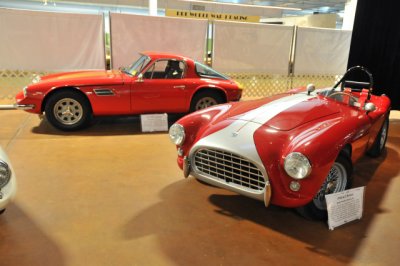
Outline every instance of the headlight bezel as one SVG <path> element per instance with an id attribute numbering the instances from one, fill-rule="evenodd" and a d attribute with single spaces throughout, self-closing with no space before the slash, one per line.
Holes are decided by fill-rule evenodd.
<path id="1" fill-rule="evenodd" d="M 24 97 L 27 97 L 28 93 L 27 92 L 28 87 L 26 86 L 22 89 Z"/>
<path id="2" fill-rule="evenodd" d="M 176 123 L 172 125 L 169 130 L 169 136 L 171 140 L 172 143 L 179 146 L 183 144 L 185 140 L 185 130 L 183 126 L 179 124 Z"/>
<path id="3" fill-rule="evenodd" d="M 9 182 L 11 178 L 12 173 L 11 170 L 10 166 L 4 161 L 0 159 L 0 189 L 6 186 Z M 2 173 L 3 171 L 3 174 L 1 174 Z M 2 176 L 4 177 L 1 177 Z"/>
<path id="4" fill-rule="evenodd" d="M 287 174 L 292 178 L 296 180 L 301 180 L 309 176 L 310 175 L 312 170 L 312 166 L 309 159 L 303 154 L 299 152 L 291 152 L 285 157 L 284 164 L 284 169 L 286 173 Z"/>

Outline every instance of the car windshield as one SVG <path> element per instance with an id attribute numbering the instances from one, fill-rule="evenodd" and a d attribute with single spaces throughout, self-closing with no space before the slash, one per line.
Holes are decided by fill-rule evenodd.
<path id="1" fill-rule="evenodd" d="M 200 63 L 196 62 L 195 63 L 195 68 L 196 72 L 200 77 L 213 78 L 218 78 L 227 80 L 230 78 L 221 74 L 209 67 Z"/>
<path id="2" fill-rule="evenodd" d="M 125 73 L 129 75 L 134 76 L 138 75 L 143 69 L 151 60 L 150 57 L 149 57 L 145 55 L 141 55 L 140 58 L 133 63 L 128 67 L 124 67 L 120 69 Z"/>

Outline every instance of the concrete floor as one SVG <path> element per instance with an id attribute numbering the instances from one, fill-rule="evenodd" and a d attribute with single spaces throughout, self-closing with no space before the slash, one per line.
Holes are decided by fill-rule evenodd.
<path id="1" fill-rule="evenodd" d="M 400 178 L 399 159 L 400 137 L 400 118 L 391 118 L 387 151 L 381 159 L 364 158 L 357 164 L 354 175 L 356 186 L 366 186 L 364 217 L 360 220 L 330 231 L 325 223 L 305 220 L 289 209 L 274 207 L 264 208 L 263 203 L 240 196 L 224 190 L 201 184 L 192 178 L 184 179 L 175 162 L 176 152 L 166 133 L 141 134 L 138 118 L 122 119 L 102 119 L 90 128 L 80 132 L 64 133 L 55 130 L 36 116 L 19 111 L 1 111 L 0 116 L 0 145 L 6 149 L 16 171 L 19 185 L 17 197 L 0 219 L 0 265 L 253 265 L 270 264 L 278 265 L 397 265 L 400 260 Z"/>

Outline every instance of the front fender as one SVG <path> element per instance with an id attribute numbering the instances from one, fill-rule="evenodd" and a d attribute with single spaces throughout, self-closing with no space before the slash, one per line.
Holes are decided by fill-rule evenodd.
<path id="1" fill-rule="evenodd" d="M 272 190 L 272 194 L 271 203 L 286 207 L 299 207 L 304 205 L 311 201 L 320 188 L 340 152 L 346 144 L 351 141 L 352 135 L 341 132 L 336 132 L 339 126 L 341 127 L 343 123 L 342 117 L 334 116 L 329 119 L 325 118 L 318 121 L 314 121 L 312 126 L 306 124 L 290 131 L 279 131 L 266 126 L 255 133 L 254 138 L 260 157 L 267 171 Z M 300 152 L 308 158 L 312 167 L 312 171 L 309 176 L 301 180 L 296 180 L 287 175 L 283 167 L 286 156 L 292 152 Z M 301 188 L 296 192 L 291 190 L 289 186 L 292 181 L 299 181 Z"/>
<path id="2" fill-rule="evenodd" d="M 177 146 L 177 148 L 180 148 L 183 152 L 182 156 L 178 156 L 178 165 L 182 168 L 183 157 L 188 155 L 191 148 L 199 139 L 218 131 L 232 123 L 232 121 L 223 121 L 216 126 L 213 126 L 216 120 L 217 120 L 231 108 L 231 104 L 224 104 L 216 106 L 197 111 L 186 116 L 178 120 L 176 123 L 182 125 L 185 130 L 185 141 L 181 146 Z"/>

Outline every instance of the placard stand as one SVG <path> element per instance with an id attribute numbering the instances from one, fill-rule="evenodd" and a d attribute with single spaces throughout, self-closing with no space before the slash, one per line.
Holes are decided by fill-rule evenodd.
<path id="1" fill-rule="evenodd" d="M 327 205 L 328 217 L 328 225 L 330 230 L 333 230 L 337 227 L 352 221 L 362 218 L 363 211 L 363 207 L 364 191 L 365 187 L 360 187 L 333 194 L 329 194 L 325 196 Z"/>
<path id="2" fill-rule="evenodd" d="M 153 132 L 168 131 L 168 115 L 164 113 L 165 114 L 145 114 L 140 116 L 141 120 L 141 126 L 142 132 Z"/>

